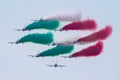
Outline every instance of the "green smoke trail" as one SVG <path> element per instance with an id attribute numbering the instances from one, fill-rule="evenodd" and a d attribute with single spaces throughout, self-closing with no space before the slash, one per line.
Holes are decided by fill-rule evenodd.
<path id="1" fill-rule="evenodd" d="M 60 24 L 60 22 L 56 20 L 39 20 L 41 21 L 36 21 L 32 23 L 27 26 L 26 27 L 24 30 L 28 30 L 41 29 L 54 30 L 58 28 Z"/>
<path id="2" fill-rule="evenodd" d="M 48 44 L 52 43 L 54 39 L 53 38 L 53 34 L 49 32 L 50 33 L 43 34 L 37 33 L 29 34 L 25 36 L 24 36 L 16 42 L 21 43 L 30 42 L 40 44 Z"/>
<path id="3" fill-rule="evenodd" d="M 44 51 L 37 55 L 38 57 L 43 56 L 41 57 L 50 56 L 56 56 L 64 54 L 67 54 L 73 51 L 74 47 L 73 45 L 69 46 L 61 46 L 59 45 L 51 49 L 49 49 L 45 51 Z"/>

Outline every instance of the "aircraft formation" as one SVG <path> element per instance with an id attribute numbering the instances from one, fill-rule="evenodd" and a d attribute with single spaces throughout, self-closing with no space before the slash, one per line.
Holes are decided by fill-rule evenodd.
<path id="1" fill-rule="evenodd" d="M 18 40 L 14 42 L 7 42 L 13 44 L 26 43 L 30 42 L 28 43 L 40 44 L 48 46 L 56 46 L 52 48 L 39 53 L 35 55 L 30 55 L 28 56 L 35 57 L 50 57 L 60 56 L 66 58 L 73 58 L 86 57 L 97 56 L 101 54 L 103 50 L 103 40 L 105 40 L 111 35 L 112 31 L 112 26 L 109 25 L 105 26 L 105 28 L 95 31 L 97 28 L 97 23 L 94 19 L 90 19 L 82 20 L 81 18 L 81 14 L 79 11 L 73 14 L 67 13 L 69 14 L 61 14 L 50 16 L 46 16 L 45 18 L 38 20 L 36 20 L 26 26 L 22 29 L 16 29 L 14 30 L 21 31 L 31 31 L 37 29 L 35 30 L 40 30 L 44 29 L 50 31 L 46 33 L 33 33 L 25 35 Z M 78 30 L 87 31 L 92 31 L 94 32 L 86 36 L 80 38 L 73 41 L 69 40 L 71 41 L 58 42 L 54 42 L 54 33 L 53 35 L 52 31 L 60 31 L 62 34 L 62 31 L 80 31 Z M 93 45 L 89 46 L 86 48 L 76 52 L 73 52 L 75 46 L 73 45 L 83 45 L 88 44 L 91 43 L 96 43 Z M 46 66 L 55 67 L 65 67 L 65 65 L 59 65 L 56 63 L 53 65 L 48 65 Z M 65 22 L 69 22 L 70 23 L 66 24 L 60 28 L 60 24 Z M 65 54 L 69 54 L 69 56 L 61 56 Z M 73 54 L 70 54 L 71 53 Z"/>

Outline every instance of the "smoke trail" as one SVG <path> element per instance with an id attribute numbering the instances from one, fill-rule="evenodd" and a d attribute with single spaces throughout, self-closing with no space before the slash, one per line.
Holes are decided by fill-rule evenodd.
<path id="1" fill-rule="evenodd" d="M 24 36 L 16 42 L 21 43 L 30 42 L 40 44 L 49 44 L 53 42 L 53 34 L 51 33 L 42 34 L 36 33 L 32 33 L 34 34 L 29 34 L 25 36 Z"/>
<path id="2" fill-rule="evenodd" d="M 81 12 L 79 11 L 75 11 L 77 12 L 71 12 L 67 13 L 69 12 L 66 13 L 62 12 L 63 13 L 59 13 L 49 16 L 47 16 L 43 19 L 46 20 L 52 20 L 65 21 L 77 21 L 81 20 Z"/>
<path id="3" fill-rule="evenodd" d="M 76 41 L 79 43 L 86 43 L 93 42 L 99 40 L 103 40 L 107 38 L 108 36 L 109 38 L 109 36 L 112 32 L 112 27 L 111 26 L 107 26 L 103 29 L 102 29 L 99 31 L 87 36 L 79 39 Z"/>
<path id="4" fill-rule="evenodd" d="M 67 54 L 73 51 L 74 47 L 73 45 L 71 46 L 61 46 L 59 45 L 51 49 L 49 49 L 45 51 L 44 51 L 37 55 L 38 57 L 43 56 L 41 57 L 50 56 L 56 56 L 64 54 Z"/>
<path id="5" fill-rule="evenodd" d="M 96 24 L 95 20 L 88 20 L 90 19 L 83 21 L 76 21 L 64 26 L 61 30 L 95 30 L 97 28 L 97 24 Z"/>
<path id="6" fill-rule="evenodd" d="M 94 45 L 84 49 L 80 51 L 76 52 L 71 55 L 73 57 L 86 57 L 95 56 L 99 55 L 102 51 L 103 47 L 103 43 L 101 42 L 99 42 Z"/>
<path id="7" fill-rule="evenodd" d="M 25 26 L 27 27 L 23 29 L 23 31 L 28 30 L 41 29 L 54 30 L 58 28 L 60 24 L 60 22 L 56 20 L 39 20 L 41 21 L 36 21 L 32 23 L 27 26 Z"/>

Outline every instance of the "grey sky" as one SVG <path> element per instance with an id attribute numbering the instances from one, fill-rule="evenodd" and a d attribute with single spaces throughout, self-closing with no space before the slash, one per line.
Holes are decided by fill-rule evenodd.
<path id="1" fill-rule="evenodd" d="M 5 0 L 1 0 L 0 3 L 0 18 L 1 20 L 0 25 L 1 29 L 0 30 L 1 34 L 0 45 L 0 80 L 53 80 L 119 80 L 120 78 L 120 52 L 119 47 L 120 49 L 120 42 L 119 44 L 120 39 L 119 35 L 120 31 L 120 22 L 119 18 L 120 12 L 119 8 L 120 6 L 120 1 L 118 0 L 87 0 L 56 0 Z M 26 55 L 33 54 L 37 54 L 37 53 L 50 48 L 50 47 L 42 45 L 28 44 L 27 43 L 23 45 L 22 44 L 18 45 L 11 45 L 6 43 L 6 42 L 18 40 L 16 39 L 30 32 L 19 32 L 12 30 L 18 28 L 23 28 L 23 27 L 31 22 L 31 19 L 36 19 L 41 18 L 42 14 L 44 18 L 44 16 L 58 11 L 70 11 L 74 10 L 80 10 L 82 11 L 83 19 L 91 18 L 96 20 L 98 24 L 98 29 L 100 29 L 106 27 L 104 26 L 109 24 L 113 26 L 113 32 L 111 36 L 105 41 L 104 42 L 104 50 L 100 56 L 88 58 L 66 59 L 58 57 L 52 58 L 31 58 Z M 68 66 L 64 68 L 50 68 L 44 65 L 49 64 L 54 64 L 57 60 L 59 64 L 64 64 Z M 74 50 L 80 50 L 78 49 L 83 47 L 84 46 L 74 46 L 77 48 Z"/>

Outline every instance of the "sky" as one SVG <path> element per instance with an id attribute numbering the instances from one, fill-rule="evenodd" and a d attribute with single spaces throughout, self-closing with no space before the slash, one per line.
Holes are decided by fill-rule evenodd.
<path id="1" fill-rule="evenodd" d="M 120 25 L 119 18 L 120 11 L 119 9 L 120 5 L 120 1 L 118 0 L 83 0 L 58 0 L 60 1 L 54 0 L 5 0 L 1 0 L 0 3 L 0 29 L 1 36 L 0 43 L 0 80 L 41 80 L 39 79 L 48 80 L 100 80 L 119 80 L 120 78 L 120 52 L 119 47 L 120 49 L 120 42 L 119 44 L 120 38 L 119 36 L 120 32 Z M 37 58 L 33 58 L 26 56 L 32 54 L 36 54 L 45 50 L 50 48 L 50 46 L 31 44 L 30 43 L 15 45 L 11 45 L 6 42 L 13 41 L 15 41 L 22 36 L 29 33 L 30 32 L 19 32 L 12 30 L 18 28 L 22 28 L 26 25 L 32 22 L 31 20 L 34 19 L 40 19 L 40 18 L 55 12 L 64 11 L 74 11 L 79 9 L 82 13 L 82 18 L 83 20 L 88 18 L 96 20 L 98 25 L 98 29 L 104 28 L 106 24 L 107 25 L 112 25 L 113 30 L 112 34 L 108 39 L 104 41 L 104 49 L 101 55 L 100 55 L 96 57 L 84 58 L 66 59 L 59 57 Z M 54 64 L 56 61 L 59 64 L 67 65 L 63 68 L 51 68 L 44 65 L 49 64 Z M 89 45 L 78 46 L 80 45 L 75 45 L 75 50 L 77 51 L 87 46 Z M 70 35 L 69 35 L 65 37 L 72 36 Z"/>

